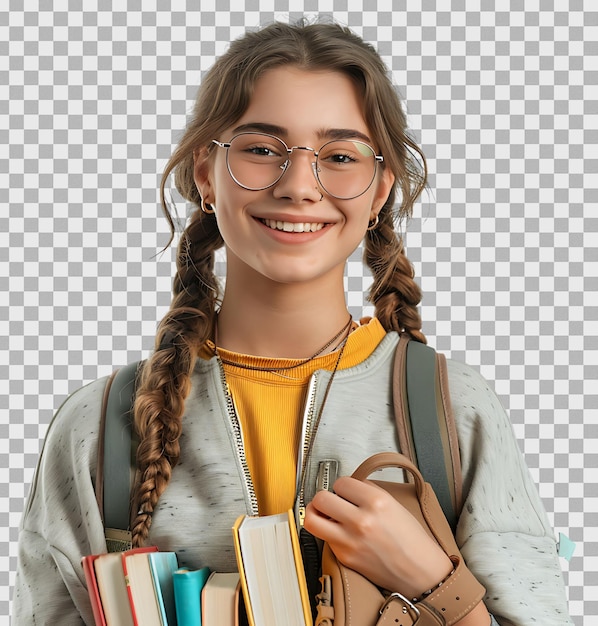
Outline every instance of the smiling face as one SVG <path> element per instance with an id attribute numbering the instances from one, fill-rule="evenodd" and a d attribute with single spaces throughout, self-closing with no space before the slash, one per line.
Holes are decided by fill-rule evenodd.
<path id="1" fill-rule="evenodd" d="M 265 280 L 288 284 L 323 281 L 336 290 L 342 282 L 345 262 L 362 240 L 369 221 L 374 218 L 388 197 L 394 180 L 389 170 L 379 167 L 373 184 L 359 197 L 340 201 L 320 187 L 313 171 L 314 153 L 308 150 L 295 150 L 290 158 L 291 163 L 276 185 L 259 191 L 246 190 L 234 182 L 227 168 L 226 149 L 214 147 L 215 154 L 206 157 L 204 151 L 196 154 L 194 179 L 205 202 L 214 205 L 219 229 L 225 243 L 227 254 L 227 281 L 237 278 L 250 288 L 253 280 Z M 377 149 L 363 116 L 360 99 L 353 82 L 343 74 L 327 71 L 314 72 L 291 67 L 270 69 L 257 81 L 249 107 L 237 122 L 215 139 L 224 143 L 240 132 L 270 133 L 280 138 L 289 146 L 309 146 L 317 150 L 329 140 L 341 138 L 362 140 Z"/>

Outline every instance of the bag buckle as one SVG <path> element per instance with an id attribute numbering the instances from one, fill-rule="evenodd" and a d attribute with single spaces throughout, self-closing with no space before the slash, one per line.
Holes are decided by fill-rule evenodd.
<path id="1" fill-rule="evenodd" d="M 379 612 L 381 616 L 390 609 L 392 604 L 396 601 L 399 601 L 402 605 L 401 611 L 403 615 L 409 614 L 412 619 L 412 626 L 414 626 L 419 622 L 421 614 L 419 610 L 415 604 L 399 592 L 393 592 L 386 599 Z"/>

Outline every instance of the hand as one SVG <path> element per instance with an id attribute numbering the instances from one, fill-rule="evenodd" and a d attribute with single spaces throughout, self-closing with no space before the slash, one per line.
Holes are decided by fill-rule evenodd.
<path id="1" fill-rule="evenodd" d="M 357 571 L 382 588 L 392 591 L 398 591 L 410 598 L 417 597 L 443 580 L 454 569 L 450 559 L 413 516 L 385 490 L 370 481 L 362 481 L 349 477 L 341 477 L 334 484 L 335 493 L 324 491 L 318 492 L 306 509 L 305 528 L 314 535 L 327 542 L 341 563 Z"/>

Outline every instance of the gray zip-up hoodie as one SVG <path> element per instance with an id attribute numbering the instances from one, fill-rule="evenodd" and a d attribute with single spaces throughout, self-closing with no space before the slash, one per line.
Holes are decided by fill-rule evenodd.
<path id="1" fill-rule="evenodd" d="M 478 373 L 464 365 L 448 361 L 449 384 L 462 461 L 464 506 L 455 536 L 468 566 L 488 591 L 485 602 L 500 626 L 566 626 L 570 621 L 554 536 L 516 441 L 510 423 L 493 391 Z M 89 625 L 94 624 L 80 560 L 83 555 L 106 551 L 103 528 L 94 493 L 101 402 L 106 379 L 99 379 L 76 392 L 62 405 L 49 429 L 22 522 L 19 546 L 19 562 L 13 604 L 13 626 L 38 624 Z M 236 570 L 231 528 L 238 515 L 252 512 L 251 485 L 243 472 L 242 449 L 229 415 L 218 362 L 215 358 L 197 363 L 183 421 L 180 461 L 154 515 L 148 544 L 157 544 L 162 551 L 177 551 L 180 565 L 195 568 L 206 565 L 219 572 Z M 323 413 L 309 465 L 306 489 L 307 502 L 313 496 L 315 476 L 320 459 L 338 459 L 340 475 L 349 475 L 366 457 L 381 451 L 398 449 L 391 394 L 392 362 L 399 335 L 390 332 L 365 362 L 336 373 Z M 320 371 L 314 375 L 316 408 L 321 402 L 330 372 Z"/>

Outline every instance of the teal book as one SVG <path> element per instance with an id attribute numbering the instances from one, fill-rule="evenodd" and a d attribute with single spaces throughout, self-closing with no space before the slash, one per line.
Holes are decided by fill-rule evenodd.
<path id="1" fill-rule="evenodd" d="M 198 570 L 179 569 L 173 573 L 173 581 L 177 623 L 178 626 L 201 626 L 201 592 L 207 581 L 211 572 L 207 566 Z"/>
<path id="2" fill-rule="evenodd" d="M 177 621 L 174 594 L 173 574 L 178 568 L 177 556 L 175 552 L 157 552 L 148 554 L 148 558 L 156 595 L 161 616 L 163 626 L 177 626 Z"/>

